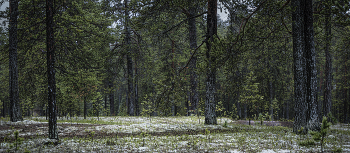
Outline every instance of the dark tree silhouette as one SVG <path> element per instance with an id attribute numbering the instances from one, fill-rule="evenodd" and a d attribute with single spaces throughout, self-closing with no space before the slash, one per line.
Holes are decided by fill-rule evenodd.
<path id="1" fill-rule="evenodd" d="M 58 139 L 57 122 L 57 117 L 56 98 L 56 92 L 55 71 L 55 66 L 54 68 L 55 62 L 55 57 L 54 36 L 53 25 L 54 27 L 53 18 L 53 0 L 46 0 L 46 21 L 47 45 L 47 63 L 48 83 L 48 100 L 49 112 L 48 110 L 49 116 L 49 138 L 52 139 Z"/>
<path id="2" fill-rule="evenodd" d="M 17 45 L 18 41 L 17 36 L 17 27 L 18 5 L 18 1 L 16 0 L 11 0 L 10 3 L 10 15 L 9 36 L 9 82 L 10 82 L 9 86 L 10 92 L 9 90 L 10 102 L 10 118 L 12 122 L 16 122 L 22 120 L 20 105 L 19 100 L 18 76 L 17 53 Z"/>
<path id="3" fill-rule="evenodd" d="M 215 67 L 216 57 L 211 55 L 212 49 L 212 43 L 214 40 L 215 35 L 217 35 L 217 0 L 209 0 L 208 3 L 207 25 L 207 39 L 206 43 L 207 49 L 206 56 L 208 60 L 208 68 L 207 72 L 206 89 L 205 110 L 205 124 L 217 124 L 216 114 L 215 109 L 215 96 L 216 88 L 215 90 L 216 76 L 216 69 Z"/>
<path id="4" fill-rule="evenodd" d="M 317 108 L 317 80 L 316 59 L 316 55 L 314 43 L 313 17 L 312 6 L 312 0 L 295 0 L 291 2 L 295 10 L 292 15 L 293 25 L 292 24 L 293 36 L 293 49 L 294 65 L 294 69 L 295 105 L 295 117 L 294 122 L 293 131 L 297 133 L 302 131 L 298 131 L 303 127 L 305 130 L 301 132 L 306 132 L 309 130 L 316 130 L 319 126 L 317 123 L 318 119 Z"/>

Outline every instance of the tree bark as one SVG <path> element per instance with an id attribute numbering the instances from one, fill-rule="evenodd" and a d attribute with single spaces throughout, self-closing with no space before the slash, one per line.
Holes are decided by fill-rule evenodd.
<path id="1" fill-rule="evenodd" d="M 306 102 L 306 88 L 305 83 L 306 85 L 305 63 L 306 63 L 304 55 L 305 44 L 304 41 L 304 14 L 305 3 L 304 0 L 292 0 L 292 6 L 295 10 L 292 15 L 293 25 L 292 23 L 293 39 L 293 47 L 294 69 L 294 96 L 295 108 L 294 106 L 295 117 L 293 127 L 293 132 L 298 133 L 301 128 L 306 126 L 307 123 L 306 118 L 306 112 L 308 106 Z"/>
<path id="2" fill-rule="evenodd" d="M 215 87 L 216 79 L 216 66 L 215 68 L 216 57 L 212 55 L 211 56 L 212 48 L 212 43 L 214 40 L 215 35 L 217 35 L 217 0 L 208 0 L 208 4 L 207 25 L 207 36 L 206 47 L 207 45 L 206 57 L 208 61 L 208 66 L 206 84 L 206 89 L 205 110 L 205 124 L 217 124 L 216 114 L 215 107 L 216 103 L 215 98 L 216 91 Z"/>
<path id="3" fill-rule="evenodd" d="M 317 80 L 316 59 L 316 55 L 314 43 L 313 19 L 312 4 L 312 0 L 292 0 L 292 5 L 295 9 L 292 15 L 293 25 L 292 23 L 293 35 L 293 47 L 294 69 L 294 75 L 295 115 L 293 130 L 296 134 L 297 133 L 301 132 L 306 133 L 309 129 L 312 130 L 318 129 L 319 125 L 318 126 L 317 99 Z M 299 131 L 303 127 L 305 131 Z"/>
<path id="4" fill-rule="evenodd" d="M 197 76 L 196 72 L 197 68 L 196 65 L 197 57 L 198 56 L 194 55 L 191 60 L 190 63 L 189 68 L 190 66 L 190 82 L 191 86 L 190 95 L 190 101 L 191 107 L 190 105 L 189 110 L 197 110 L 197 107 L 199 99 L 197 89 Z M 189 35 L 190 47 L 193 51 L 196 47 L 197 49 L 197 38 L 196 40 L 197 35 L 196 20 L 195 18 L 191 18 L 188 22 L 189 28 Z M 190 7 L 189 10 L 190 15 L 188 17 L 194 16 L 196 13 L 196 8 L 194 7 Z"/>
<path id="5" fill-rule="evenodd" d="M 127 80 L 128 84 L 128 90 L 127 94 L 128 98 L 128 111 L 127 111 L 129 116 L 134 116 L 135 112 L 133 88 L 133 73 L 131 53 L 130 44 L 130 31 L 128 26 L 129 18 L 128 4 L 128 0 L 125 0 L 125 32 L 126 30 L 125 38 L 125 42 L 127 46 L 127 70 L 128 76 Z"/>
<path id="6" fill-rule="evenodd" d="M 10 92 L 9 90 L 10 108 L 10 118 L 12 122 L 15 122 L 23 120 L 22 118 L 20 104 L 19 99 L 18 76 L 17 55 L 17 41 L 18 43 L 17 34 L 17 26 L 18 6 L 18 1 L 16 0 L 11 0 L 10 3 L 10 15 L 9 36 L 9 79 L 10 85 L 9 83 Z"/>
<path id="7" fill-rule="evenodd" d="M 313 11 L 312 0 L 309 0 L 305 1 L 305 34 L 305 41 L 306 63 L 307 85 L 307 93 L 308 111 L 307 120 L 308 122 L 307 129 L 315 131 L 316 130 L 320 130 L 320 125 L 318 121 L 318 104 L 317 97 L 318 93 L 317 78 L 316 55 L 316 53 L 314 39 L 313 17 Z"/>
<path id="8" fill-rule="evenodd" d="M 323 116 L 328 116 L 329 113 L 331 113 L 331 107 L 332 103 L 331 98 L 331 90 L 332 84 L 331 86 L 332 78 L 332 71 L 331 73 L 332 68 L 332 64 L 330 51 L 331 35 L 331 11 L 330 6 L 326 4 L 327 13 L 325 17 L 325 35 L 326 39 L 325 54 L 326 59 L 325 68 L 325 80 L 324 93 L 323 112 Z"/>
<path id="9" fill-rule="evenodd" d="M 54 36 L 53 25 L 54 27 L 53 18 L 53 0 L 46 0 L 46 20 L 47 46 L 47 65 L 48 71 L 47 69 L 48 75 L 48 96 L 49 116 L 49 138 L 52 139 L 58 139 L 57 122 L 57 117 L 56 98 L 56 92 L 55 71 L 55 66 L 54 68 L 55 62 L 55 57 Z"/>

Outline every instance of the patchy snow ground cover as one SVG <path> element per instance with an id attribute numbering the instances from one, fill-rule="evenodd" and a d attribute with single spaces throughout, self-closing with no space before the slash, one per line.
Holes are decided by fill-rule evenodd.
<path id="1" fill-rule="evenodd" d="M 60 140 L 57 144 L 47 139 L 48 131 L 47 122 L 39 122 L 45 119 L 45 117 L 27 118 L 23 121 L 14 123 L 8 121 L 0 120 L 0 152 L 23 152 L 27 150 L 31 152 L 138 152 L 230 152 L 234 153 L 243 152 L 260 152 L 265 153 L 282 152 L 320 152 L 320 146 L 319 142 L 310 147 L 299 146 L 298 142 L 304 140 L 311 139 L 311 137 L 306 135 L 295 135 L 290 128 L 278 126 L 261 126 L 258 124 L 248 125 L 236 124 L 239 122 L 226 118 L 218 119 L 218 125 L 203 125 L 204 117 L 193 117 L 152 117 L 151 120 L 147 117 L 89 117 L 87 120 L 89 124 L 85 123 L 76 123 L 73 121 L 83 121 L 82 117 L 76 117 L 71 120 L 63 118 L 59 119 L 58 127 Z M 339 124 L 332 127 L 326 140 L 325 151 L 331 151 L 340 147 L 343 152 L 350 152 L 350 129 L 349 125 Z M 19 137 L 24 139 L 17 143 L 17 150 L 14 135 L 15 130 L 19 131 Z M 101 122 L 106 124 L 96 124 Z M 224 125 L 226 121 L 227 126 Z"/>

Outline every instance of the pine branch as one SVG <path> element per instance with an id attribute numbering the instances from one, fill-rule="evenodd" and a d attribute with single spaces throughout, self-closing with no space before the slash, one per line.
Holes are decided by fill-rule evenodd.
<path id="1" fill-rule="evenodd" d="M 207 11 L 204 12 L 195 16 L 190 17 L 184 20 L 183 20 L 177 24 L 173 26 L 167 30 L 163 32 L 162 33 L 162 34 L 166 34 L 168 32 L 172 30 L 176 27 L 180 26 L 182 24 L 186 21 L 190 19 L 196 18 L 203 15 L 207 13 Z"/>

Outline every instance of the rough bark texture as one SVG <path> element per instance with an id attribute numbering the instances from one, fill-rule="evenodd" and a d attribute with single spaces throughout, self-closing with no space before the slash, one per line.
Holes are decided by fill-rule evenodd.
<path id="1" fill-rule="evenodd" d="M 135 112 L 134 98 L 132 97 L 134 96 L 133 91 L 133 76 L 132 59 L 130 55 L 131 53 L 129 45 L 130 45 L 130 33 L 128 25 L 129 16 L 128 7 L 128 0 L 125 0 L 125 9 L 126 7 L 125 16 L 125 28 L 126 32 L 125 37 L 125 42 L 127 46 L 127 72 L 128 76 L 127 80 L 128 84 L 128 90 L 127 94 L 128 98 L 128 108 L 127 112 L 129 116 L 134 116 Z"/>
<path id="2" fill-rule="evenodd" d="M 55 70 L 54 66 L 55 62 L 54 38 L 54 34 L 53 27 L 54 26 L 53 19 L 53 0 L 46 0 L 46 20 L 47 46 L 47 65 L 48 71 L 47 69 L 48 75 L 48 92 L 49 120 L 49 138 L 52 139 L 58 139 L 57 122 L 57 117 L 56 98 L 56 91 L 55 74 Z"/>
<path id="3" fill-rule="evenodd" d="M 191 85 L 190 96 L 190 101 L 191 105 L 189 108 L 189 110 L 196 110 L 199 99 L 197 89 L 197 76 L 196 72 L 197 68 L 196 65 L 197 57 L 194 55 L 190 62 L 190 66 L 189 64 L 190 70 L 190 81 Z M 188 22 L 189 28 L 189 34 L 190 48 L 193 49 L 197 48 L 197 41 L 196 39 L 197 35 L 196 22 L 195 18 L 191 18 Z M 193 16 L 196 14 L 196 10 L 193 6 L 189 9 L 190 15 L 189 17 Z M 193 54 L 192 52 L 191 54 Z"/>
<path id="4" fill-rule="evenodd" d="M 16 0 L 11 0 L 10 3 L 10 15 L 9 36 L 9 82 L 10 82 L 9 86 L 10 92 L 9 90 L 10 108 L 10 118 L 12 122 L 16 122 L 22 120 L 21 111 L 19 104 L 19 97 L 18 78 L 17 57 L 17 41 L 18 43 L 17 36 L 17 26 L 18 6 L 18 1 Z"/>
<path id="5" fill-rule="evenodd" d="M 317 97 L 318 93 L 317 88 L 318 90 L 317 81 L 317 76 L 316 57 L 316 53 L 314 39 L 313 17 L 313 11 L 312 0 L 306 0 L 305 3 L 305 27 L 304 25 L 305 31 L 305 41 L 306 63 L 307 85 L 307 94 L 308 110 L 307 119 L 308 123 L 307 128 L 309 130 L 320 130 L 320 126 L 318 122 L 318 113 L 317 109 L 318 105 Z"/>
<path id="6" fill-rule="evenodd" d="M 327 116 L 330 112 L 331 114 L 331 107 L 332 103 L 331 98 L 331 90 L 332 84 L 331 86 L 332 78 L 332 71 L 331 73 L 332 68 L 332 64 L 330 51 L 331 35 L 331 22 L 330 24 L 331 18 L 331 10 L 329 6 L 325 6 L 327 7 L 328 14 L 326 14 L 325 19 L 325 35 L 326 39 L 325 54 L 326 59 L 325 68 L 325 79 L 324 93 L 323 112 L 323 116 Z"/>
<path id="7" fill-rule="evenodd" d="M 318 128 L 319 126 L 317 122 L 318 120 L 317 107 L 317 80 L 316 59 L 316 55 L 314 43 L 313 19 L 312 14 L 312 0 L 292 0 L 292 5 L 295 10 L 292 15 L 293 25 L 292 24 L 293 32 L 293 47 L 294 69 L 294 86 L 295 116 L 293 128 L 293 132 L 299 133 L 299 131 L 303 126 L 304 130 L 303 132 L 307 132 L 309 129 L 314 130 Z"/>
<path id="8" fill-rule="evenodd" d="M 293 37 L 293 47 L 294 69 L 294 87 L 295 117 L 293 127 L 293 132 L 298 132 L 301 128 L 306 126 L 306 114 L 307 106 L 305 94 L 306 92 L 305 86 L 306 82 L 306 76 L 304 68 L 305 63 L 304 50 L 305 46 L 304 45 L 304 26 L 303 28 L 304 20 L 304 0 L 292 0 L 292 7 L 295 9 L 292 15 L 293 25 L 292 23 Z"/>
<path id="9" fill-rule="evenodd" d="M 205 124 L 217 124 L 217 122 L 215 108 L 216 103 L 215 98 L 216 91 L 215 87 L 216 79 L 216 69 L 214 63 L 215 65 L 215 57 L 211 55 L 212 50 L 212 46 L 211 42 L 213 42 L 214 38 L 217 33 L 217 0 L 208 0 L 208 4 L 207 25 L 207 39 L 206 43 L 207 49 L 206 56 L 208 60 L 208 66 L 206 84 L 206 89 L 205 110 Z"/>

